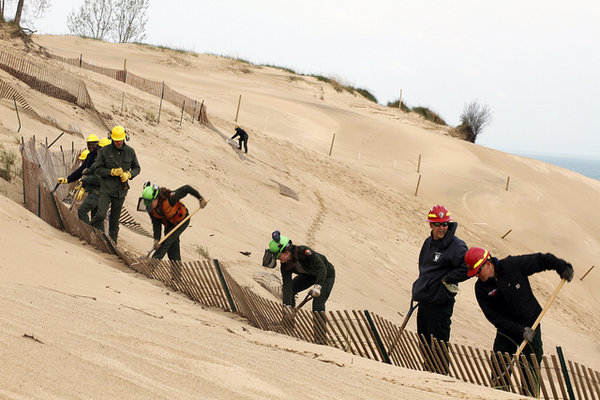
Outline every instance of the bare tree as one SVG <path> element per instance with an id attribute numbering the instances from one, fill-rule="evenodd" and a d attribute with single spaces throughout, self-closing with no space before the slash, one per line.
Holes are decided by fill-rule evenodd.
<path id="1" fill-rule="evenodd" d="M 77 11 L 73 10 L 67 15 L 67 26 L 70 33 L 85 37 L 89 37 L 102 40 L 108 37 L 115 24 L 113 20 L 113 7 L 112 0 L 85 0 L 83 5 Z"/>
<path id="2" fill-rule="evenodd" d="M 488 105 L 482 105 L 476 100 L 475 100 L 465 106 L 460 117 L 461 121 L 461 125 L 457 128 L 465 134 L 465 139 L 470 142 L 474 143 L 485 127 L 492 123 L 493 117 L 492 113 Z"/>
<path id="3" fill-rule="evenodd" d="M 26 3 L 25 0 L 18 0 L 15 13 L 14 23 L 20 26 L 25 8 L 28 8 L 33 11 L 33 15 L 36 17 L 42 16 L 46 10 L 50 7 L 50 0 L 28 0 Z M 1 0 L 0 9 L 0 16 L 3 20 L 4 16 L 4 7 L 6 2 L 5 0 Z"/>
<path id="4" fill-rule="evenodd" d="M 147 18 L 148 20 L 146 13 L 149 6 L 149 0 L 118 0 L 115 5 L 116 17 L 116 24 L 114 28 L 113 35 L 115 40 L 120 43 L 124 43 L 143 40 L 146 36 L 146 31 L 145 33 Z"/>

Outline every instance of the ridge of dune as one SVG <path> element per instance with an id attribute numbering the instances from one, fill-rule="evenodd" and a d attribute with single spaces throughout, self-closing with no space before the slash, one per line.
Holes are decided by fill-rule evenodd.
<path id="1" fill-rule="evenodd" d="M 383 107 L 348 93 L 339 93 L 313 78 L 289 79 L 290 74 L 274 68 L 249 66 L 215 56 L 186 54 L 136 45 L 118 45 L 72 37 L 40 36 L 33 40 L 55 54 L 86 59 L 108 67 L 121 68 L 126 57 L 128 70 L 152 80 L 161 80 L 190 97 L 206 100 L 210 121 L 224 134 L 232 132 L 238 96 L 243 95 L 238 123 L 250 133 L 248 161 L 242 160 L 215 132 L 186 120 L 179 128 L 179 109 L 164 102 L 159 126 L 148 115 L 158 113 L 158 99 L 103 76 L 56 63 L 49 64 L 84 78 L 97 109 L 111 115 L 132 132 L 132 142 L 143 169 L 124 205 L 133 211 L 143 181 L 148 180 L 173 188 L 190 183 L 212 200 L 182 237 L 183 260 L 199 259 L 197 248 L 202 247 L 225 264 L 239 280 L 259 291 L 263 290 L 251 277 L 261 270 L 260 260 L 272 230 L 279 229 L 298 243 L 309 243 L 333 262 L 339 274 L 327 309 L 367 309 L 398 322 L 410 302 L 410 286 L 417 276 L 418 249 L 430 231 L 423 221 L 428 208 L 437 203 L 445 204 L 459 223 L 458 234 L 467 244 L 488 247 L 497 257 L 543 251 L 566 259 L 575 265 L 576 277 L 562 292 L 543 321 L 545 352 L 550 354 L 560 344 L 568 357 L 599 368 L 598 274 L 578 280 L 593 263 L 600 247 L 600 220 L 589 213 L 600 198 L 600 183 L 565 169 L 460 141 L 416 117 Z M 75 239 L 59 233 L 50 246 L 37 236 L 53 229 L 40 223 L 35 232 L 15 230 L 15 237 L 38 243 L 44 252 L 29 252 L 24 260 L 15 253 L 2 261 L 14 265 L 3 284 L 15 295 L 2 297 L 8 306 L 20 295 L 56 305 L 56 315 L 81 306 L 83 299 L 66 297 L 72 304 L 59 303 L 59 294 L 38 288 L 59 263 L 50 261 L 48 270 L 25 273 L 46 254 L 70 267 L 71 271 L 55 289 L 67 292 L 77 288 L 98 299 L 116 285 L 118 291 L 143 286 L 151 292 L 131 293 L 126 304 L 164 317 L 157 322 L 186 313 L 179 323 L 193 326 L 196 311 L 211 324 L 230 326 L 231 318 L 203 310 L 154 283 L 121 268 L 115 260 L 84 247 L 83 258 L 98 268 L 100 283 L 92 270 L 75 268 L 81 262 L 52 246 L 81 247 Z M 461 284 L 452 322 L 451 340 L 490 349 L 495 331 L 476 305 L 472 280 Z M 100 125 L 84 111 L 38 93 L 14 80 L 10 81 L 44 114 L 78 125 L 84 133 L 103 134 Z M 437 390 L 445 378 L 401 371 L 389 393 L 405 378 L 421 390 Z M 304 348 L 310 345 L 255 330 L 235 321 L 234 331 L 259 337 L 264 345 L 291 340 L 281 347 Z M 559 281 L 553 272 L 534 275 L 533 286 L 540 303 L 544 303 Z M 149 240 L 121 227 L 119 243 L 142 254 L 151 244 Z M 22 135 L 57 137 L 56 130 L 24 116 Z M 364 390 L 375 390 L 388 372 L 388 366 L 369 366 Z M 3 141 L 15 143 L 8 122 L 14 120 L 14 110 L 0 106 Z M 260 375 L 272 392 L 255 392 L 247 398 L 279 398 L 282 382 Z M 333 350 L 310 347 L 311 351 L 342 357 L 344 366 L 359 360 Z M 133 312 L 111 300 L 109 310 L 82 309 L 86 313 Z M 280 196 L 277 181 L 297 191 L 300 201 Z M 83 147 L 83 138 L 66 135 L 56 145 Z M 161 374 L 149 367 L 140 376 L 126 370 L 131 381 Z M 186 309 L 170 314 L 165 303 L 175 298 Z M 418 155 L 422 155 L 419 195 L 414 196 Z M 278 353 L 265 363 L 281 358 L 281 364 L 302 362 Z M 504 398 L 510 394 L 486 390 L 481 397 Z M 157 327 L 149 335 L 151 341 L 166 341 Z M 180 349 L 174 345 L 160 354 L 172 359 Z M 155 394 L 164 395 L 166 387 L 146 382 Z M 22 314 L 37 316 L 44 311 L 22 307 Z M 20 316 L 12 314 L 1 321 L 13 326 Z M 476 390 L 452 380 L 448 385 L 467 391 Z M 211 369 L 191 362 L 177 368 Z M 120 356 L 117 350 L 105 364 L 116 365 Z M 142 213 L 134 216 L 149 230 L 150 224 Z M 122 372 L 136 361 L 128 354 Z M 334 131 L 336 135 L 332 156 L 327 156 Z M 302 383 L 298 377 L 293 386 L 299 397 Z M 118 115 L 124 91 L 125 115 Z M 307 360 L 306 369 L 325 363 Z M 99 323 L 96 327 L 114 329 L 116 325 Z M 102 343 L 98 347 L 81 351 L 101 353 Z M 10 352 L 7 358 L 13 362 L 19 352 Z M 134 327 L 124 335 L 132 342 Z M 457 398 L 479 398 L 470 392 Z M 338 368 L 314 373 L 339 373 Z M 192 350 L 182 357 L 193 360 Z M 105 339 L 90 335 L 95 343 Z M 251 251 L 250 258 L 238 252 Z M 510 236 L 499 238 L 511 228 Z M 3 80 L 11 78 L 1 70 Z M 324 397 L 340 397 L 331 392 Z M 407 328 L 415 329 L 414 319 Z M 54 331 L 63 328 L 52 323 Z M 175 374 L 173 380 L 186 380 Z M 509 175 L 510 187 L 504 190 Z"/>

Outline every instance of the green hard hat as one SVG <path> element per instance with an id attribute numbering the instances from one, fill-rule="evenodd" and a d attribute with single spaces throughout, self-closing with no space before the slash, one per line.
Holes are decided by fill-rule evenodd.
<path id="1" fill-rule="evenodd" d="M 269 244 L 269 249 L 273 254 L 275 258 L 279 257 L 279 256 L 285 249 L 290 243 L 290 238 L 286 237 L 279 234 L 279 231 L 275 231 L 272 236 L 273 238 Z"/>
<path id="2" fill-rule="evenodd" d="M 144 203 L 146 206 L 150 205 L 153 200 L 157 197 L 159 192 L 159 188 L 158 185 L 154 184 L 155 185 L 148 185 L 143 188 L 142 197 L 144 199 Z"/>

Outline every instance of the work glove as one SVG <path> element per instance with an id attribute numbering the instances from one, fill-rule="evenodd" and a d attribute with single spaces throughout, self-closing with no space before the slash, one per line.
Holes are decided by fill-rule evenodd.
<path id="1" fill-rule="evenodd" d="M 571 264 L 567 264 L 567 267 L 559 273 L 559 276 L 563 279 L 567 280 L 567 282 L 571 282 L 574 276 L 574 270 Z"/>
<path id="2" fill-rule="evenodd" d="M 294 320 L 295 312 L 294 313 L 294 308 L 290 305 L 285 305 L 283 306 L 282 315 L 282 320 L 290 322 Z"/>
<path id="3" fill-rule="evenodd" d="M 443 280 L 442 279 L 442 283 L 448 292 L 455 294 L 459 292 L 459 289 L 458 284 L 452 284 L 448 283 Z"/>
<path id="4" fill-rule="evenodd" d="M 82 175 L 88 175 L 90 173 L 90 169 L 88 168 L 84 168 L 82 172 Z"/>
<path id="5" fill-rule="evenodd" d="M 199 200 L 199 205 L 201 209 L 205 208 L 208 202 L 207 200 L 202 197 Z"/>
<path id="6" fill-rule="evenodd" d="M 313 297 L 319 297 L 321 293 L 322 286 L 318 284 L 316 284 L 309 290 L 308 294 L 312 296 Z"/>
<path id="7" fill-rule="evenodd" d="M 66 184 L 68 183 L 68 179 L 67 178 L 59 177 L 57 181 L 57 183 L 62 184 Z"/>
<path id="8" fill-rule="evenodd" d="M 125 183 L 126 182 L 132 177 L 131 173 L 128 171 L 124 171 L 120 176 L 121 182 Z"/>
<path id="9" fill-rule="evenodd" d="M 82 186 L 82 188 L 80 188 L 77 194 L 76 199 L 77 201 L 81 200 L 85 192 L 85 190 Z"/>
<path id="10" fill-rule="evenodd" d="M 123 169 L 120 167 L 116 168 L 111 169 L 111 176 L 121 176 L 123 173 Z"/>
<path id="11" fill-rule="evenodd" d="M 529 327 L 525 327 L 523 333 L 523 339 L 527 340 L 526 341 L 531 343 L 533 340 L 535 335 L 535 331 Z"/>

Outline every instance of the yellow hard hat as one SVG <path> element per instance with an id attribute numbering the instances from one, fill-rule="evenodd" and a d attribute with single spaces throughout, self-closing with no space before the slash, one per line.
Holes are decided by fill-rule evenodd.
<path id="1" fill-rule="evenodd" d="M 111 139 L 110 139 L 106 137 L 101 139 L 100 140 L 98 144 L 99 147 L 103 147 L 111 143 Z"/>
<path id="2" fill-rule="evenodd" d="M 85 160 L 90 152 L 90 151 L 86 149 L 87 150 L 83 150 L 79 157 L 79 159 L 83 161 L 84 160 Z"/>
<path id="3" fill-rule="evenodd" d="M 111 139 L 114 141 L 122 141 L 126 139 L 126 135 L 125 130 L 122 126 L 116 126 L 112 129 L 111 134 Z"/>
<path id="4" fill-rule="evenodd" d="M 88 136 L 86 140 L 87 143 L 94 142 L 99 142 L 99 139 L 97 135 L 93 134 L 92 134 Z"/>

